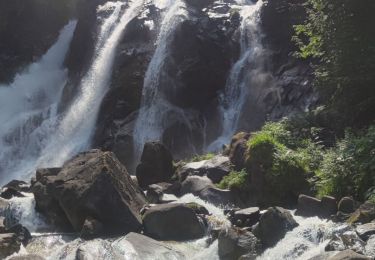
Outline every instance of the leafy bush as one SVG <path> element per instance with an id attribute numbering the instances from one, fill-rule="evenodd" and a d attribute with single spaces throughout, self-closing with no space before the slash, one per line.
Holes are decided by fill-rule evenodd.
<path id="1" fill-rule="evenodd" d="M 233 190 L 234 189 L 243 190 L 247 188 L 248 182 L 249 176 L 248 178 L 248 174 L 245 170 L 239 171 L 241 172 L 235 171 L 231 172 L 229 175 L 225 176 L 217 186 L 218 188 L 225 189 L 229 189 Z"/>
<path id="2" fill-rule="evenodd" d="M 364 134 L 355 134 L 347 131 L 345 138 L 337 143 L 335 147 L 326 152 L 319 175 L 321 179 L 319 190 L 320 195 L 334 195 L 340 197 L 348 195 L 352 195 L 357 199 L 362 200 L 366 199 L 364 194 L 368 193 L 371 188 L 375 186 L 375 126 L 371 126 Z"/>

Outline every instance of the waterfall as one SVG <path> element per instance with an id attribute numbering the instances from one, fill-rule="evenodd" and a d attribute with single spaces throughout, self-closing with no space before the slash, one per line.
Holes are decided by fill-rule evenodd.
<path id="1" fill-rule="evenodd" d="M 262 37 L 261 35 L 259 21 L 260 19 L 259 14 L 264 1 L 260 0 L 255 3 L 252 2 L 240 1 L 241 7 L 240 15 L 242 20 L 240 27 L 240 42 L 241 52 L 240 57 L 236 63 L 232 66 L 224 91 L 220 94 L 219 103 L 219 109 L 221 116 L 222 133 L 217 139 L 208 146 L 207 151 L 217 151 L 221 149 L 223 145 L 228 144 L 232 136 L 238 129 L 239 121 L 245 105 L 251 93 L 252 87 L 262 81 L 263 81 L 264 51 L 261 41 Z"/>
<path id="2" fill-rule="evenodd" d="M 17 76 L 14 82 L 9 86 L 1 86 L 0 91 L 0 122 L 2 126 L 0 133 L 0 144 L 2 148 L 0 152 L 0 164 L 1 182 L 3 183 L 12 179 L 29 177 L 37 167 L 51 167 L 61 166 L 64 162 L 75 154 L 89 147 L 101 102 L 108 88 L 117 45 L 121 38 L 123 30 L 132 19 L 137 16 L 143 4 L 143 0 L 135 0 L 127 3 L 121 1 L 105 3 L 97 9 L 98 14 L 105 12 L 107 16 L 101 22 L 95 46 L 95 55 L 86 75 L 82 78 L 77 95 L 71 104 L 62 115 L 57 115 L 57 107 L 61 94 L 62 89 L 66 82 L 66 72 L 62 67 L 63 62 L 71 40 L 76 22 L 71 22 L 65 27 L 56 43 L 42 58 L 39 62 L 32 64 L 28 70 Z"/>
<path id="3" fill-rule="evenodd" d="M 166 7 L 156 43 L 157 47 L 146 72 L 143 89 L 141 108 L 135 126 L 134 135 L 135 151 L 138 155 L 142 150 L 143 144 L 148 141 L 160 140 L 163 132 L 168 126 L 173 121 L 171 117 L 178 118 L 182 120 L 186 117 L 184 110 L 173 105 L 165 98 L 163 87 L 173 91 L 174 84 L 173 79 L 169 79 L 167 73 L 163 70 L 168 53 L 169 42 L 176 26 L 187 18 L 187 13 L 185 3 L 181 0 L 175 1 L 156 1 L 157 6 L 162 7 Z M 162 82 L 168 81 L 168 86 L 162 86 Z"/>

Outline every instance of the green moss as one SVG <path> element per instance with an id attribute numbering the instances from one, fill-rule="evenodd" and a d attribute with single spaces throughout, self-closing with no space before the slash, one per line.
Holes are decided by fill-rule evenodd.
<path id="1" fill-rule="evenodd" d="M 216 155 L 213 153 L 206 153 L 208 154 L 200 155 L 195 155 L 191 160 L 191 162 L 197 162 L 205 160 L 209 160 L 213 158 Z"/>
<path id="2" fill-rule="evenodd" d="M 230 190 L 236 189 L 243 190 L 247 188 L 248 182 L 249 177 L 247 172 L 244 170 L 243 170 L 239 172 L 235 171 L 231 172 L 229 175 L 225 176 L 222 180 L 217 186 L 218 187 L 222 189 L 232 189 Z"/>

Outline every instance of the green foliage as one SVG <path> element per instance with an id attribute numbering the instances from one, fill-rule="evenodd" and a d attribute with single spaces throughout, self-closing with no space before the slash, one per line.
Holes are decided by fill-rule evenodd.
<path id="1" fill-rule="evenodd" d="M 315 67 L 316 84 L 328 111 L 335 120 L 331 120 L 333 128 L 337 131 L 347 126 L 369 125 L 374 119 L 372 111 L 375 100 L 375 33 L 374 29 L 375 19 L 375 0 L 306 0 L 306 8 L 308 17 L 305 23 L 295 26 L 295 35 L 294 40 L 299 48 L 298 56 L 304 58 L 311 58 Z"/>
<path id="2" fill-rule="evenodd" d="M 213 153 L 206 153 L 208 154 L 200 155 L 195 155 L 191 160 L 191 162 L 197 162 L 205 160 L 209 160 L 213 158 L 216 155 Z"/>
<path id="3" fill-rule="evenodd" d="M 371 126 L 365 133 L 356 134 L 349 132 L 347 132 L 344 139 L 338 142 L 335 147 L 326 152 L 320 171 L 321 183 L 320 181 L 319 191 L 320 195 L 334 195 L 340 197 L 348 195 L 352 195 L 357 199 L 362 200 L 366 199 L 366 193 L 369 198 L 373 199 L 375 198 L 373 191 L 375 184 L 375 126 Z"/>
<path id="4" fill-rule="evenodd" d="M 249 179 L 248 174 L 245 170 L 243 170 L 239 172 L 237 171 L 232 171 L 229 175 L 225 176 L 222 180 L 217 186 L 218 188 L 225 189 L 229 189 L 233 190 L 234 189 L 243 190 L 247 188 L 248 180 Z"/>

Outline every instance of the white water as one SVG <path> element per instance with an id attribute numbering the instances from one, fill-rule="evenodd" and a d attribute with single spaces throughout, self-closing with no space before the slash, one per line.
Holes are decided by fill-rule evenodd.
<path id="1" fill-rule="evenodd" d="M 62 32 L 57 42 L 40 61 L 30 66 L 28 70 L 16 77 L 14 83 L 0 88 L 0 121 L 2 125 L 0 131 L 0 144 L 2 148 L 0 152 L 0 171 L 2 183 L 17 178 L 28 178 L 37 167 L 52 167 L 61 166 L 64 162 L 75 154 L 89 147 L 101 102 L 108 88 L 110 78 L 117 45 L 128 22 L 137 16 L 143 4 L 143 0 L 135 0 L 130 2 L 128 7 L 124 10 L 126 3 L 120 1 L 107 3 L 98 7 L 97 13 L 111 13 L 101 23 L 95 48 L 96 55 L 93 59 L 91 66 L 78 87 L 78 93 L 71 105 L 63 115 L 57 115 L 56 110 L 62 89 L 66 82 L 66 73 L 62 66 L 75 26 L 75 22 L 71 22 Z"/>
<path id="2" fill-rule="evenodd" d="M 159 7 L 165 8 L 158 38 L 156 43 L 157 47 L 146 72 L 143 89 L 141 108 L 135 126 L 134 134 L 135 150 L 136 154 L 140 154 L 145 142 L 150 141 L 160 140 L 163 132 L 169 125 L 177 119 L 182 121 L 189 122 L 186 118 L 185 111 L 183 109 L 173 106 L 165 97 L 160 82 L 168 80 L 168 89 L 173 89 L 174 85 L 173 79 L 169 79 L 164 70 L 165 61 L 168 54 L 168 49 L 170 40 L 176 26 L 186 19 L 188 15 L 186 9 L 185 3 L 181 0 L 172 1 L 158 0 L 156 2 Z"/>
<path id="3" fill-rule="evenodd" d="M 264 61 L 264 50 L 261 41 L 262 38 L 259 23 L 260 19 L 259 14 L 264 1 L 260 0 L 255 3 L 248 1 L 239 1 L 240 7 L 241 24 L 240 29 L 240 40 L 241 52 L 239 60 L 232 66 L 225 88 L 219 99 L 220 104 L 219 108 L 221 115 L 222 134 L 206 148 L 209 151 L 219 151 L 224 145 L 229 143 L 232 136 L 238 129 L 239 120 L 245 104 L 248 99 L 251 92 L 252 85 L 257 84 L 262 81 L 264 74 L 262 70 Z"/>

